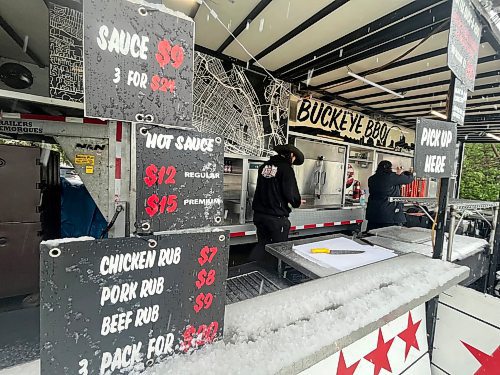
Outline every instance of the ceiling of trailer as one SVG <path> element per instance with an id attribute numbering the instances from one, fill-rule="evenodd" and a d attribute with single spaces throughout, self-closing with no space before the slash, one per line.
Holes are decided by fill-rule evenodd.
<path id="1" fill-rule="evenodd" d="M 196 14 L 196 44 L 239 60 L 256 68 L 263 67 L 276 77 L 295 83 L 305 95 L 309 95 L 360 111 L 380 114 L 393 121 L 413 127 L 418 116 L 434 117 L 430 113 L 431 109 L 444 113 L 451 74 L 447 66 L 446 52 L 451 1 L 407 0 L 318 0 L 314 1 L 292 0 L 215 0 L 201 6 Z M 461 140 L 467 135 L 469 141 L 492 141 L 483 134 L 488 132 L 500 135 L 500 45 L 485 28 L 480 49 L 475 90 L 468 96 L 466 124 L 458 130 Z M 399 98 L 350 77 L 349 70 L 404 95 L 404 99 Z M 236 36 L 236 40 L 229 34 L 228 29 Z"/>
<path id="2" fill-rule="evenodd" d="M 173 9 L 182 11 L 194 18 L 196 23 L 195 41 L 197 50 L 231 58 L 236 62 L 260 71 L 264 68 L 273 76 L 297 84 L 301 93 L 360 111 L 384 116 L 387 120 L 414 127 L 416 117 L 432 117 L 431 109 L 444 113 L 449 82 L 451 74 L 446 65 L 446 56 L 451 0 L 260 0 L 206 0 L 201 5 L 195 0 L 163 0 L 164 4 Z M 0 56 L 41 65 L 48 65 L 47 8 L 43 0 L 1 0 L 0 5 Z M 459 138 L 469 141 L 493 141 L 483 134 L 487 132 L 500 135 L 500 46 L 485 26 L 482 37 L 474 92 L 469 93 L 465 126 L 458 128 Z M 352 78 L 347 74 L 349 70 L 404 95 L 403 100 Z M 9 28 L 23 40 L 29 35 L 26 52 L 25 43 L 16 43 L 9 33 Z"/>

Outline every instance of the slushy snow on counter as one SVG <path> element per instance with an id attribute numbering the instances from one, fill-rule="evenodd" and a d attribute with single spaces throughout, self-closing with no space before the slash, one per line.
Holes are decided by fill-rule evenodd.
<path id="1" fill-rule="evenodd" d="M 468 268 L 414 254 L 408 254 L 385 261 L 309 282 L 252 299 L 226 306 L 225 323 L 225 339 L 189 355 L 178 355 L 144 371 L 145 375 L 198 374 L 202 368 L 204 375 L 237 374 L 274 374 L 284 369 L 289 369 L 323 350 L 329 355 L 361 337 L 352 334 L 366 326 L 373 330 L 375 322 L 380 326 L 422 303 L 452 284 L 458 283 L 468 272 Z M 0 375 L 39 375 L 37 361 L 2 371 Z M 338 345 L 341 338 L 343 347 Z M 319 361 L 324 358 L 313 357 Z"/>
<path id="2" fill-rule="evenodd" d="M 219 342 L 190 355 L 176 357 L 147 370 L 146 375 L 184 374 L 198 374 L 202 367 L 204 374 L 273 374 L 294 364 L 360 329 L 372 323 L 385 318 L 393 312 L 467 272 L 467 268 L 412 254 L 310 282 L 253 299 L 227 306 L 225 321 L 225 342 Z"/>
<path id="3" fill-rule="evenodd" d="M 42 240 L 41 245 L 46 245 L 49 247 L 56 247 L 60 245 L 60 244 L 73 242 L 88 241 L 95 240 L 95 238 L 87 236 L 81 236 L 83 237 L 73 238 L 66 238 L 50 240 L 43 241 Z"/>

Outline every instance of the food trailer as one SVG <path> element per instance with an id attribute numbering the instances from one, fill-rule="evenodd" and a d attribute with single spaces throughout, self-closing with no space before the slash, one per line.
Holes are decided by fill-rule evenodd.
<path id="1" fill-rule="evenodd" d="M 497 97 L 499 42 L 485 20 L 477 21 L 473 9 L 461 1 L 384 3 L 335 1 L 293 5 L 271 1 L 221 4 L 203 1 L 188 5 L 172 0 L 159 4 L 137 0 L 87 1 L 83 9 L 78 1 L 48 0 L 24 9 L 23 17 L 15 17 L 23 2 L 0 7 L 0 26 L 9 38 L 0 55 L 0 137 L 11 145 L 0 145 L 0 177 L 9 181 L 1 195 L 0 244 L 8 273 L 2 273 L 1 298 L 36 292 L 40 281 L 41 306 L 0 312 L 0 375 L 77 373 L 198 373 L 202 363 L 206 373 L 357 374 L 378 373 L 438 374 L 492 367 L 498 359 L 498 319 L 492 314 L 499 302 L 458 284 L 493 294 L 499 253 L 498 202 L 452 201 L 458 189 L 464 142 L 491 142 L 499 131 L 498 116 L 482 99 Z M 364 235 L 368 178 L 382 159 L 407 169 L 417 167 L 418 121 L 459 101 L 446 94 L 462 84 L 468 115 L 440 125 L 458 128 L 457 143 L 447 144 L 453 171 L 438 179 L 423 175 L 393 200 L 421 210 L 434 223 L 431 228 L 383 228 Z M 291 213 L 290 241 L 265 247 L 280 262 L 273 272 L 244 263 L 229 268 L 230 245 L 253 244 L 256 240 L 251 208 L 259 167 L 273 152 L 273 146 L 291 142 L 305 153 L 305 165 L 294 168 L 304 205 Z M 96 231 L 94 238 L 61 239 L 61 190 L 57 150 L 70 162 L 93 201 L 90 227 Z M 465 80 L 447 59 L 447 46 L 462 41 L 457 21 L 472 27 L 466 41 L 477 41 L 478 66 L 471 55 Z M 484 224 L 483 240 L 459 234 L 457 228 L 476 221 Z M 456 328 L 450 332 L 443 320 L 458 328 L 470 317 L 481 329 L 482 335 Z M 464 357 L 458 371 L 446 347 Z M 15 283 L 20 270 L 27 273 L 26 284 Z M 19 141 L 34 142 L 36 148 L 19 147 Z M 98 212 L 105 220 L 99 227 L 94 220 Z M 355 19 L 361 5 L 368 16 Z M 474 80 L 477 93 L 466 99 Z M 484 312 L 470 306 L 485 303 Z M 76 210 L 87 212 L 83 200 Z M 18 190 L 15 183 L 29 188 Z"/>

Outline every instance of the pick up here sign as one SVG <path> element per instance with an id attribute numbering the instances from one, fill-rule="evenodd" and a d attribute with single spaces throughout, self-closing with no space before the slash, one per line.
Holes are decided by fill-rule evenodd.
<path id="1" fill-rule="evenodd" d="M 419 118 L 417 120 L 416 131 L 415 154 L 415 169 L 417 176 L 438 178 L 445 177 L 451 177 L 454 172 L 454 164 L 457 133 L 456 124 L 448 122 Z"/>

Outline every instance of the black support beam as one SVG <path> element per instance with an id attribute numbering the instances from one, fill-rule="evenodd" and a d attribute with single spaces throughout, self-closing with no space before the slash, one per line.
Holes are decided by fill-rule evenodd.
<path id="1" fill-rule="evenodd" d="M 311 26 L 322 20 L 322 19 L 331 14 L 336 10 L 342 6 L 349 2 L 349 0 L 336 0 L 325 7 L 316 13 L 311 17 L 292 30 L 272 44 L 268 47 L 263 50 L 256 55 L 254 62 L 261 59 L 304 31 Z"/>
<path id="2" fill-rule="evenodd" d="M 429 112 L 431 112 L 429 108 L 425 109 L 419 109 L 411 111 L 405 112 L 401 112 L 385 113 L 400 119 L 407 119 L 405 120 L 414 119 L 419 117 L 423 117 L 432 116 Z M 499 113 L 499 110 L 494 108 L 488 109 L 477 109 L 473 108 L 469 111 L 465 111 L 471 116 L 482 116 L 495 115 Z M 441 107 L 436 107 L 435 109 L 444 109 Z"/>
<path id="3" fill-rule="evenodd" d="M 425 101 L 414 103 L 409 103 L 377 108 L 384 111 L 389 110 L 400 109 L 404 109 L 416 106 L 430 105 L 434 105 L 442 103 L 446 104 L 446 98 L 441 99 Z M 485 99 L 485 103 L 491 103 L 487 100 L 492 99 L 494 102 L 496 99 L 500 99 L 500 93 L 494 93 L 496 94 L 475 95 L 467 97 L 469 101 L 470 100 Z M 479 103 L 471 103 L 467 104 L 467 108 L 471 107 L 474 104 L 481 104 Z M 429 93 L 425 96 L 429 98 Z M 373 106 L 372 102 L 369 104 Z M 482 102 L 481 105 L 485 105 Z M 443 93 L 439 95 L 444 95 Z M 390 113 L 395 113 L 394 111 Z"/>
<path id="4" fill-rule="evenodd" d="M 423 39 L 433 32 L 447 24 L 448 20 L 440 20 L 430 25 L 409 33 L 397 34 L 395 30 L 388 31 L 389 35 L 398 35 L 392 39 L 388 39 L 386 34 L 381 33 L 375 38 L 370 40 L 368 45 L 361 42 L 350 45 L 343 49 L 342 59 L 336 56 L 324 59 L 322 63 L 315 64 L 313 68 L 306 71 L 302 70 L 292 76 L 286 78 L 296 82 L 303 81 L 312 73 L 317 76 L 349 65 L 358 61 L 364 60 L 400 47 L 407 44 Z"/>
<path id="5" fill-rule="evenodd" d="M 327 102 L 335 100 L 340 101 L 345 104 L 343 106 L 348 108 L 351 107 L 356 107 L 360 108 L 359 112 L 366 114 L 376 114 L 381 116 L 389 121 L 396 123 L 396 124 L 407 125 L 405 119 L 398 118 L 389 114 L 382 112 L 375 108 L 370 107 L 370 106 L 359 103 L 353 100 L 349 99 L 336 95 L 329 94 Z M 321 94 L 327 95 L 327 94 L 319 92 Z"/>
<path id="6" fill-rule="evenodd" d="M 446 54 L 447 52 L 447 48 L 444 48 L 432 51 L 409 58 L 404 59 L 396 61 L 388 65 L 384 68 L 384 72 L 386 70 L 392 69 L 410 64 Z M 336 87 L 348 83 L 355 81 L 355 79 L 349 77 L 345 77 L 340 79 L 329 81 L 314 87 L 328 90 L 330 87 L 334 86 Z M 357 73 L 361 76 L 365 77 L 368 75 L 378 72 L 377 69 L 373 69 L 359 73 Z"/>
<path id="7" fill-rule="evenodd" d="M 402 82 L 413 79 L 428 77 L 431 75 L 449 72 L 449 66 L 443 66 L 441 67 L 435 68 L 423 71 L 417 72 L 404 76 L 397 77 L 385 80 L 376 83 L 383 86 L 395 83 Z M 344 95 L 350 93 L 367 89 L 373 88 L 373 86 L 367 85 L 363 85 L 358 87 L 336 92 L 340 95 Z M 478 65 L 488 63 L 494 61 L 500 61 L 499 56 L 495 54 L 478 59 Z M 494 76 L 499 74 L 499 70 L 495 70 L 497 71 L 484 73 L 476 75 L 476 79 L 480 78 L 484 78 Z M 445 82 L 449 83 L 449 80 Z M 405 89 L 406 92 L 409 89 Z M 387 96 L 387 93 L 383 94 Z"/>
<path id="8" fill-rule="evenodd" d="M 409 92 L 418 90 L 447 85 L 449 84 L 449 80 L 442 80 L 440 81 L 430 82 L 428 83 L 404 88 L 404 92 L 405 94 Z M 363 100 L 385 96 L 390 95 L 385 92 L 375 92 L 377 93 L 363 95 L 355 97 L 358 100 Z M 476 80 L 478 79 L 489 78 L 494 77 L 500 74 L 500 70 L 496 70 L 487 72 L 476 74 Z M 420 73 L 415 73 L 410 75 L 402 77 L 399 77 L 397 83 L 401 79 L 405 80 L 410 79 L 421 78 L 426 76 L 426 74 Z M 387 99 L 377 102 L 371 102 L 376 103 L 398 101 L 398 102 L 406 99 L 406 97 L 403 99 L 399 98 L 395 99 Z M 500 60 L 498 55 L 492 55 L 496 57 L 491 59 L 490 61 Z M 488 85 L 475 86 L 475 90 L 479 90 L 479 87 L 486 86 Z M 448 71 L 444 66 L 442 72 Z M 365 89 L 372 88 L 369 86 L 362 88 Z M 413 78 L 406 78 L 410 76 Z M 488 84 L 491 85 L 496 85 L 494 84 Z"/>
<path id="9" fill-rule="evenodd" d="M 41 68 L 45 68 L 45 63 L 27 46 L 24 50 L 24 40 L 10 25 L 1 15 L 0 18 L 0 26 L 15 42 L 33 61 L 36 64 Z"/>
<path id="10" fill-rule="evenodd" d="M 426 105 L 431 107 L 425 108 L 413 108 L 412 105 L 409 105 L 403 109 L 387 112 L 388 114 L 397 115 L 405 114 L 407 113 L 424 112 L 428 113 L 431 109 L 440 110 L 446 109 L 446 99 L 445 99 L 432 103 L 429 102 L 425 103 L 421 103 L 413 104 L 413 106 L 422 106 Z M 476 109 L 483 106 L 491 105 L 493 109 L 485 108 L 484 111 L 494 110 L 494 109 L 500 112 L 500 101 L 493 101 L 491 102 L 477 103 L 473 103 L 467 104 L 466 109 L 467 112 L 473 112 L 475 108 L 475 110 L 479 111 L 483 111 L 483 109 Z M 385 108 L 382 110 L 386 110 Z"/>
<path id="11" fill-rule="evenodd" d="M 234 38 L 238 37 L 246 28 L 248 23 L 253 21 L 269 4 L 272 0 L 261 0 L 253 10 L 247 16 L 236 28 L 232 33 L 222 44 L 218 49 L 217 52 L 221 53 L 233 42 Z"/>
<path id="12" fill-rule="evenodd" d="M 407 100 L 411 100 L 427 98 L 440 95 L 446 95 L 448 90 L 442 90 L 440 91 L 435 91 L 431 93 L 422 94 L 411 96 L 407 96 L 403 99 L 399 98 L 379 100 L 380 101 L 369 102 L 370 105 L 376 105 L 394 103 L 402 103 Z M 407 91 L 414 91 L 429 88 L 441 86 L 448 85 L 450 81 L 439 81 L 431 83 L 412 87 Z M 490 89 L 500 88 L 500 82 L 496 83 L 493 83 L 475 86 L 475 92 L 478 91 Z M 362 96 L 355 98 L 358 100 L 364 100 L 375 96 Z M 485 77 L 478 77 L 481 78 Z"/>
<path id="13" fill-rule="evenodd" d="M 205 47 L 199 45 L 195 45 L 194 48 L 195 51 L 198 52 L 215 57 L 223 61 L 229 62 L 234 64 L 240 66 L 247 68 L 247 63 L 241 60 L 228 56 L 216 51 L 211 50 Z M 268 76 L 268 73 L 263 69 L 257 66 L 253 66 L 253 67 L 247 69 L 251 71 L 263 75 Z M 267 71 L 271 74 L 274 72 Z"/>
<path id="14" fill-rule="evenodd" d="M 288 75 L 295 70 L 305 66 L 308 71 L 310 63 L 315 61 L 316 57 L 323 57 L 338 51 L 344 46 L 357 40 L 372 35 L 369 33 L 374 33 L 381 30 L 394 23 L 401 21 L 401 19 L 409 17 L 417 12 L 422 11 L 435 3 L 433 0 L 421 0 L 417 2 L 416 1 L 409 4 L 356 30 L 298 59 L 282 67 L 276 71 L 277 74 L 283 76 Z"/>

